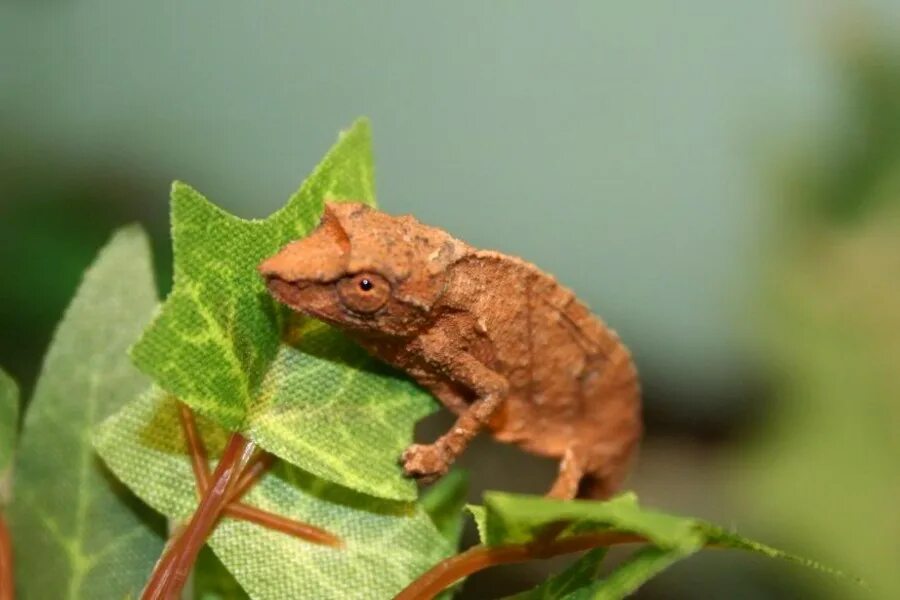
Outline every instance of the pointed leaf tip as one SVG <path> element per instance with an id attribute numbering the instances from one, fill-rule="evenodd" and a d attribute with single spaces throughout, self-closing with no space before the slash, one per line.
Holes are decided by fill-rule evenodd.
<path id="1" fill-rule="evenodd" d="M 142 225 L 136 222 L 132 222 L 124 225 L 115 230 L 112 235 L 110 241 L 106 246 L 113 246 L 121 242 L 116 240 L 122 240 L 126 242 L 130 240 L 145 242 L 149 245 L 149 237 Z"/>
<path id="2" fill-rule="evenodd" d="M 350 135 L 355 135 L 367 137 L 371 137 L 371 120 L 366 116 L 360 116 L 346 129 L 341 131 L 341 136 Z"/>
<path id="3" fill-rule="evenodd" d="M 325 199 L 375 202 L 369 121 L 364 118 L 356 120 L 339 138 L 284 207 L 265 219 L 252 221 L 229 215 L 184 182 L 175 181 L 172 186 L 172 230 L 174 250 L 174 288 L 131 353 L 135 364 L 160 386 L 230 431 L 242 431 L 266 450 L 325 479 L 368 494 L 403 501 L 416 499 L 416 485 L 404 477 L 396 459 L 411 441 L 414 422 L 436 409 L 434 399 L 408 381 L 381 367 L 355 344 L 318 322 L 304 321 L 301 343 L 290 345 L 281 340 L 286 322 L 298 323 L 268 297 L 257 269 L 259 263 L 289 242 L 307 235 L 319 222 Z M 348 423 L 367 422 L 367 427 L 350 429 Z"/>
<path id="4" fill-rule="evenodd" d="M 186 193 L 195 192 L 194 188 L 186 182 L 177 179 L 172 182 L 170 189 L 170 197 L 175 197 L 182 194 Z"/>

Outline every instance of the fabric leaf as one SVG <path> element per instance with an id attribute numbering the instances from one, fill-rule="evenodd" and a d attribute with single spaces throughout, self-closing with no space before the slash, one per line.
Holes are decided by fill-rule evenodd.
<path id="1" fill-rule="evenodd" d="M 5 505 L 8 500 L 9 475 L 16 443 L 18 425 L 19 405 L 19 393 L 15 381 L 0 368 L 0 508 Z"/>
<path id="2" fill-rule="evenodd" d="M 421 573 L 454 551 L 419 505 L 373 498 L 325 481 L 282 461 L 245 496 L 246 502 L 272 512 L 321 527 L 340 537 L 346 545 L 342 550 L 320 546 L 246 522 L 223 518 L 209 539 L 209 546 L 250 596 L 257 599 L 304 598 L 390 598 Z M 102 457 L 114 472 L 147 503 L 177 522 L 185 519 L 195 510 L 197 503 L 194 480 L 180 426 L 175 400 L 160 390 L 152 390 L 100 425 L 94 441 Z M 199 418 L 198 425 L 211 456 L 215 456 L 225 444 L 227 432 L 207 419 Z"/>
<path id="3" fill-rule="evenodd" d="M 571 523 L 564 533 L 583 532 L 591 530 L 610 529 L 644 536 L 652 543 L 661 547 L 694 546 L 699 536 L 696 521 L 641 508 L 636 497 L 633 493 L 624 494 L 605 502 L 580 500 L 562 501 L 543 497 L 495 492 L 486 492 L 485 497 L 485 543 L 489 545 L 524 543 L 532 541 L 549 525 L 561 522 Z"/>
<path id="4" fill-rule="evenodd" d="M 139 593 L 163 544 L 164 521 L 140 503 L 103 468 L 90 443 L 91 429 L 149 384 L 146 378 L 131 365 L 126 352 L 151 316 L 157 302 L 147 239 L 139 229 L 129 228 L 117 233 L 89 270 L 55 334 L 26 416 L 16 461 L 14 497 L 9 515 L 14 544 L 17 587 L 21 598 L 49 598 L 72 599 L 119 598 Z"/>
<path id="5" fill-rule="evenodd" d="M 464 523 L 464 510 L 469 484 L 469 477 L 467 472 L 457 468 L 449 473 L 433 485 L 422 497 L 421 504 L 445 539 L 455 547 L 459 545 Z"/>
<path id="6" fill-rule="evenodd" d="M 606 555 L 607 549 L 602 547 L 593 549 L 587 552 L 574 563 L 562 572 L 548 579 L 533 589 L 511 596 L 506 600 L 559 600 L 571 598 L 573 594 L 590 585 L 600 577 L 602 562 Z"/>
<path id="7" fill-rule="evenodd" d="M 676 562 L 692 555 L 700 549 L 699 545 L 692 547 L 685 547 L 673 549 L 662 549 L 651 545 L 635 551 L 626 561 L 619 565 L 606 578 L 601 578 L 600 566 L 606 552 L 604 548 L 598 548 L 588 552 L 567 569 L 533 589 L 510 597 L 506 600 L 618 600 L 628 597 L 636 591 L 645 583 Z"/>
<path id="8" fill-rule="evenodd" d="M 192 583 L 193 591 L 192 596 L 194 600 L 246 600 L 250 598 L 207 545 L 200 553 L 194 567 Z"/>
<path id="9" fill-rule="evenodd" d="M 701 520 L 671 515 L 641 507 L 635 494 L 627 493 L 605 502 L 581 500 L 565 501 L 542 497 L 496 492 L 486 492 L 483 507 L 469 507 L 479 522 L 479 531 L 483 543 L 489 545 L 522 544 L 534 541 L 551 526 L 565 525 L 557 536 L 562 537 L 584 533 L 608 531 L 634 534 L 643 538 L 652 546 L 662 550 L 675 552 L 674 556 L 681 552 L 686 556 L 705 545 L 751 551 L 768 557 L 789 560 L 811 568 L 842 577 L 840 572 L 810 560 L 778 550 Z"/>
<path id="10" fill-rule="evenodd" d="M 421 498 L 421 503 L 424 509 L 440 532 L 453 548 L 459 548 L 463 531 L 465 516 L 464 508 L 469 486 L 469 476 L 467 471 L 460 469 L 454 469 L 430 487 Z M 437 596 L 435 600 L 450 600 L 462 586 L 463 579 Z"/>
<path id="11" fill-rule="evenodd" d="M 246 435 L 274 454 L 320 477 L 374 496 L 405 501 L 415 500 L 417 494 L 416 484 L 403 476 L 397 459 L 413 438 L 414 424 L 436 408 L 435 401 L 426 392 L 370 356 L 341 333 L 317 321 L 291 314 L 287 320 L 287 341 L 281 345 L 253 404 L 244 430 Z"/>
<path id="12" fill-rule="evenodd" d="M 487 538 L 487 512 L 484 506 L 471 504 L 466 505 L 466 509 L 472 517 L 475 523 L 480 541 L 484 543 Z"/>
<path id="13" fill-rule="evenodd" d="M 620 565 L 606 577 L 583 587 L 565 596 L 565 600 L 617 600 L 630 596 L 642 585 L 675 563 L 696 553 L 702 548 L 698 545 L 693 547 L 688 546 L 671 549 L 664 549 L 652 546 L 645 547 L 636 551 L 628 560 Z"/>
<path id="14" fill-rule="evenodd" d="M 186 184 L 176 183 L 172 191 L 172 228 L 175 260 L 174 287 L 158 315 L 131 352 L 136 364 L 164 389 L 230 431 L 241 431 L 270 452 L 323 478 L 369 494 L 397 500 L 412 500 L 417 496 L 414 483 L 404 478 L 396 459 L 410 441 L 414 423 L 437 407 L 432 397 L 373 361 L 333 329 L 299 319 L 269 297 L 256 266 L 287 243 L 308 234 L 320 220 L 325 200 L 353 200 L 374 205 L 374 185 L 369 124 L 362 119 L 343 135 L 284 208 L 264 220 L 244 220 L 224 212 Z"/>

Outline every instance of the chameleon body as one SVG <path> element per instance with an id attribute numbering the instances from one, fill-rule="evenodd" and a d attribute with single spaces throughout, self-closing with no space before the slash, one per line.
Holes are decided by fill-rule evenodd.
<path id="1" fill-rule="evenodd" d="M 272 296 L 292 308 L 339 328 L 378 358 L 408 373 L 458 416 L 455 425 L 431 445 L 412 444 L 400 459 L 407 475 L 428 480 L 441 476 L 481 428 L 486 428 L 500 441 L 516 444 L 529 452 L 561 459 L 559 474 L 548 495 L 563 498 L 579 496 L 602 498 L 611 495 L 623 480 L 641 437 L 640 389 L 631 356 L 619 338 L 554 278 L 525 261 L 495 252 L 478 250 L 438 229 L 421 224 L 410 216 L 393 217 L 358 203 L 327 203 L 321 224 L 307 237 L 291 243 L 258 267 Z"/>

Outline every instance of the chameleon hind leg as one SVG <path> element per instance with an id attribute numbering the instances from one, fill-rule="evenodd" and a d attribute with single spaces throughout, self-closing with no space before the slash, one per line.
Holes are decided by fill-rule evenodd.
<path id="1" fill-rule="evenodd" d="M 604 500 L 613 496 L 620 483 L 617 473 L 610 472 L 606 469 L 598 471 L 591 470 L 585 457 L 575 446 L 569 446 L 560 462 L 558 476 L 546 497 L 568 500 L 578 498 Z"/>
<path id="2" fill-rule="evenodd" d="M 566 500 L 575 498 L 579 491 L 581 481 L 585 475 L 585 471 L 584 467 L 585 463 L 584 458 L 576 446 L 569 446 L 566 450 L 560 462 L 558 475 L 553 485 L 547 494 L 547 497 Z"/>

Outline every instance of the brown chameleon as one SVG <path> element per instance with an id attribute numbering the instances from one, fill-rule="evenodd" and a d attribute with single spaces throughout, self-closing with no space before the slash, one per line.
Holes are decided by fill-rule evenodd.
<path id="1" fill-rule="evenodd" d="M 407 475 L 427 480 L 442 476 L 481 428 L 487 427 L 497 440 L 516 444 L 534 454 L 560 458 L 559 474 L 548 495 L 555 497 L 608 497 L 620 486 L 638 444 L 642 429 L 638 378 L 629 353 L 616 334 L 552 277 L 527 262 L 495 252 L 479 250 L 409 216 L 394 217 L 357 203 L 327 203 L 320 226 L 307 237 L 289 244 L 258 267 L 271 294 L 289 307 L 339 328 L 376 357 L 406 372 L 458 416 L 454 426 L 432 444 L 410 446 L 400 459 Z"/>

